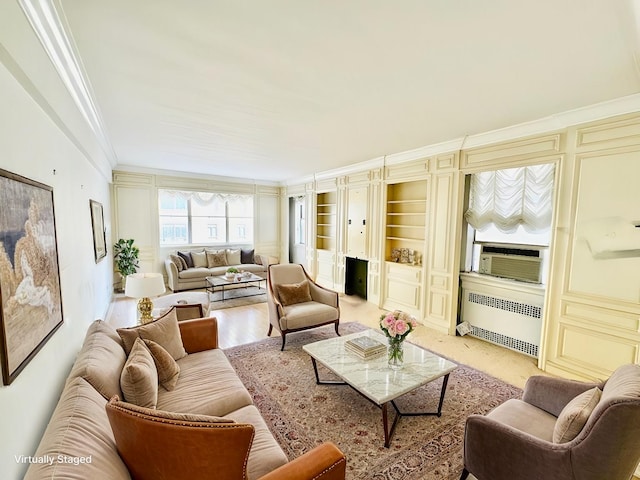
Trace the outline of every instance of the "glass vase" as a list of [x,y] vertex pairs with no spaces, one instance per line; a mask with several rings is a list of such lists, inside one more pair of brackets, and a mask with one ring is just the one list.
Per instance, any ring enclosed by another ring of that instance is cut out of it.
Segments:
[[404,354],[403,347],[403,340],[395,338],[388,338],[388,364],[391,369],[396,370],[403,368],[403,358]]

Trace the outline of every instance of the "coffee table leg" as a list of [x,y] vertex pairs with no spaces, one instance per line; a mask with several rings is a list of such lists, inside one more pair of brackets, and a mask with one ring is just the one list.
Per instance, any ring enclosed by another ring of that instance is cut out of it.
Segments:
[[437,415],[439,417],[441,417],[441,412],[444,399],[448,382],[449,376],[449,374],[446,374],[443,379],[443,382],[441,390],[441,394],[438,406]]
[[[401,416],[401,415],[395,404],[392,402],[386,402],[381,406],[382,410],[382,415],[384,435],[384,447],[389,448],[392,436],[395,430],[397,423]],[[391,426],[389,428],[388,409],[388,405],[390,404],[393,406],[396,412],[395,417]]]

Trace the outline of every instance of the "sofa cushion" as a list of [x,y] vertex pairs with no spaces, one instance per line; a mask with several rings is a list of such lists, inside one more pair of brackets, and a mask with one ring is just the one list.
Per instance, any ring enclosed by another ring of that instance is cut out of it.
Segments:
[[238,423],[245,423],[253,425],[255,430],[254,440],[251,446],[247,467],[247,477],[250,479],[257,479],[283,465],[287,463],[288,459],[274,438],[257,408],[253,404],[230,413],[225,417],[233,420]]
[[173,358],[177,360],[187,355],[183,346],[176,314],[175,309],[172,309],[163,316],[150,323],[133,327],[117,329],[117,331],[121,338],[125,349],[128,355],[137,337],[145,339],[151,340],[159,344],[170,353]]
[[241,258],[239,263],[244,264],[251,264],[255,263],[254,255],[255,253],[254,249],[242,249],[241,252]]
[[[35,463],[31,464],[24,478],[28,480],[49,479],[96,479],[129,480],[130,476],[126,466],[118,454],[113,435],[105,410],[106,401],[84,378],[76,377],[70,379],[65,388],[50,420],[34,457],[49,457],[55,460],[51,463]],[[71,463],[58,462],[59,454],[63,458],[85,460],[81,466]]]
[[224,416],[239,408],[252,404],[251,397],[221,349],[214,349],[190,354],[177,362],[180,367],[180,374],[175,389],[171,391],[159,390],[157,409],[178,412],[188,412],[207,415]]
[[601,401],[607,401],[612,398],[621,396],[633,398],[640,398],[640,364],[626,364],[617,368],[606,382],[603,388]]
[[556,417],[549,413],[519,399],[509,399],[488,413],[487,417],[499,423],[508,425],[518,430],[545,441],[551,442],[554,428],[556,421]]
[[206,252],[202,251],[204,252],[191,252],[191,256],[193,261],[193,266],[196,267],[205,267],[205,269],[208,265]]
[[159,384],[163,386],[167,390],[173,390],[177,382],[180,371],[180,368],[171,355],[161,346],[157,343],[151,340],[144,340],[145,345],[149,350],[155,364]]
[[158,376],[153,357],[142,339],[137,337],[123,369],[120,378],[120,383],[124,398],[128,402],[140,406],[150,408],[155,408],[157,403],[158,391]]
[[69,378],[82,377],[88,382],[107,400],[114,395],[122,395],[120,387],[120,375],[127,358],[121,339],[113,328],[101,320],[96,320],[89,327],[82,347],[72,368]]
[[169,257],[170,261],[175,265],[178,272],[179,272],[185,269],[185,261],[180,256],[172,254],[170,254]]
[[293,284],[280,284],[276,285],[276,289],[279,299],[283,306],[287,306],[312,301],[312,298],[310,292],[309,284],[307,280],[303,280],[302,282]]
[[228,265],[238,265],[242,263],[241,258],[241,250],[239,249],[227,249],[225,253],[226,255],[226,260]]
[[284,318],[282,322],[282,328],[289,329],[294,329],[307,327],[311,325],[318,325],[326,322],[330,322],[339,318],[339,311],[337,308],[321,303],[320,302],[308,302],[295,304],[284,307]]
[[[204,280],[205,277],[211,275],[211,271],[208,268],[202,267],[190,268],[181,272],[179,272],[178,276],[181,280],[200,279]],[[226,267],[223,268],[226,270]]]
[[210,268],[216,267],[225,266],[229,265],[224,251],[220,252],[206,252],[207,263],[207,267]]
[[186,265],[186,268],[193,268],[194,266],[193,261],[191,256],[191,252],[184,252],[178,251],[177,253],[179,257],[181,257],[184,261]]
[[586,423],[589,417],[600,400],[602,392],[597,386],[578,395],[565,406],[558,417],[553,432],[553,443],[565,443],[571,441],[579,434]]

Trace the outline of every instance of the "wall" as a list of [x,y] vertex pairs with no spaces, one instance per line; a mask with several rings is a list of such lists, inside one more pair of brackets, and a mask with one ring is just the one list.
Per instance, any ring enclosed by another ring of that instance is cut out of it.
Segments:
[[10,386],[0,387],[0,409],[3,413],[2,430],[0,437],[0,478],[21,478],[27,466],[15,463],[14,455],[29,455],[33,454],[59,396],[61,389],[90,322],[97,318],[104,318],[111,298],[111,254],[96,265],[94,258],[89,199],[94,199],[103,204],[109,243],[109,220],[110,211],[108,182],[88,161],[32,99],[4,66],[0,65],[0,95],[2,127],[0,131],[0,168],[29,178],[53,187],[64,322],[62,326]]
[[108,246],[110,242],[110,211],[109,188],[110,164],[65,89],[16,2],[0,2],[0,164],[0,168],[51,186],[53,190],[64,323],[10,386],[0,386],[0,409],[3,413],[0,440],[0,478],[12,480],[22,478],[28,465],[15,463],[15,455],[33,455],[55,406],[67,375],[83,340],[88,325],[95,319],[105,317],[111,299],[112,267],[111,252],[96,265],[94,258],[89,199],[103,203]]
[[[208,176],[193,176],[176,172],[174,176],[167,172],[129,171],[119,170],[113,172],[112,198],[113,208],[113,238],[134,238],[136,246],[140,249],[140,272],[158,272],[166,275],[164,261],[177,248],[173,247],[163,247],[159,246],[158,215],[158,189],[170,189],[207,192],[249,194],[254,195],[254,247],[257,253],[281,257],[280,226],[281,207],[280,202],[280,188],[274,185],[259,184],[222,177]],[[115,281],[119,282],[118,275]]]

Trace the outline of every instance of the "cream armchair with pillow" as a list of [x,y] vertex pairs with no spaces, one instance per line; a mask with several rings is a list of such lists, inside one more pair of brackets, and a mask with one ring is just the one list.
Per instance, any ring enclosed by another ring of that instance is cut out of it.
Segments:
[[472,414],[466,421],[464,444],[464,469],[461,480],[472,474],[479,480],[552,480],[630,480],[640,458],[640,365],[630,364],[619,367],[605,383],[587,383],[541,376],[530,377],[525,386],[522,400],[509,400],[484,416]]
[[274,327],[282,334],[282,350],[284,350],[287,334],[293,332],[304,330],[334,323],[336,334],[338,334],[340,312],[337,292],[329,290],[315,283],[308,275],[302,266],[298,264],[277,264],[268,266],[267,277],[267,297],[270,323],[268,332],[270,336]]

